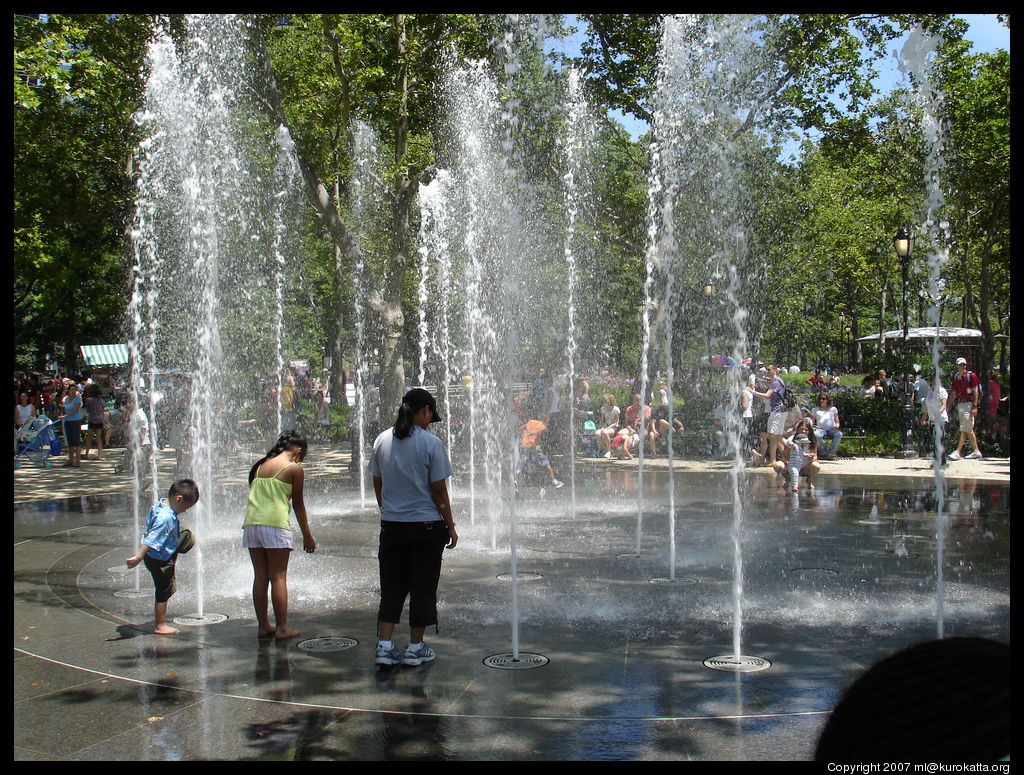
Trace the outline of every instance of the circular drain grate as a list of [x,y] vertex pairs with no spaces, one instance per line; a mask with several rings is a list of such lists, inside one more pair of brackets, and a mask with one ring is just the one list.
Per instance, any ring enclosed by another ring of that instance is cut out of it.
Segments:
[[635,553],[625,553],[616,555],[618,558],[635,559],[639,558],[642,555]]
[[521,670],[544,666],[550,662],[548,658],[542,655],[532,653],[520,652],[518,659],[511,653],[496,654],[485,658],[482,662],[487,666],[497,669],[510,670]]
[[674,578],[664,577],[657,577],[649,580],[651,584],[694,584],[699,583],[698,579],[691,577],[678,577]]
[[338,636],[325,636],[304,640],[297,644],[297,647],[302,650],[312,652],[331,652],[345,650],[354,647],[359,642],[351,638]]
[[[541,574],[526,572],[517,572],[516,575],[517,579],[521,581],[537,580],[542,578]],[[497,579],[505,581],[511,581],[513,574],[509,573],[506,573],[497,575]]]
[[746,656],[721,655],[704,660],[703,665],[711,669],[730,672],[753,672],[767,669],[771,666],[771,662],[765,658]]
[[815,567],[802,567],[793,569],[790,572],[798,575],[802,578],[809,577],[814,577],[838,575],[839,571],[831,568]]
[[128,589],[114,592],[113,594],[115,597],[132,599],[131,598],[153,597],[153,590],[140,590]]
[[185,626],[203,626],[203,625],[220,623],[228,619],[228,615],[214,613],[202,614],[195,614],[186,615],[174,618],[174,623]]

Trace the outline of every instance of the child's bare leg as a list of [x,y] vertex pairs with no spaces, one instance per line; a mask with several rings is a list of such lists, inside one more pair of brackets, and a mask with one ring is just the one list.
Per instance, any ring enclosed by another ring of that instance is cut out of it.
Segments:
[[257,637],[268,637],[274,634],[276,628],[270,624],[268,611],[269,603],[269,589],[270,581],[267,563],[266,549],[258,548],[250,548],[249,552],[254,571],[254,578],[252,592],[254,611],[258,625]]
[[300,633],[287,627],[288,607],[287,568],[291,550],[285,549],[266,549],[268,575],[270,582],[270,589],[271,603],[273,607],[276,627],[274,634],[276,639],[280,640],[297,637]]
[[815,490],[814,479],[815,475],[819,472],[820,466],[815,460],[807,464],[806,469],[805,468],[808,490]]
[[166,624],[167,601],[156,602],[154,607],[155,615],[155,623],[154,634],[172,635],[178,634],[179,630]]
[[757,455],[759,461],[763,461],[767,452],[768,444],[768,434],[764,432],[759,434],[759,448]]

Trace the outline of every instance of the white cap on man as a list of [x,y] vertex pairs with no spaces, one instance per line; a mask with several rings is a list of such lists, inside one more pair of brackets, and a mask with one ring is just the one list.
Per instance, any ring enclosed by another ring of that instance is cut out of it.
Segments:
[[967,363],[966,359],[962,357],[960,357],[956,359],[956,365],[962,365],[960,364],[966,365]]

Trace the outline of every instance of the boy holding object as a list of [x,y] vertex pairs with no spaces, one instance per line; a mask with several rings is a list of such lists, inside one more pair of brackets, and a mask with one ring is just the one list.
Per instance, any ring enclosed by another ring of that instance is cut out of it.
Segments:
[[197,485],[192,479],[181,479],[172,484],[166,497],[153,506],[147,515],[145,532],[138,551],[134,556],[127,558],[126,563],[129,568],[134,568],[142,561],[153,578],[155,589],[155,634],[170,635],[178,634],[178,630],[166,624],[167,601],[176,591],[175,569],[178,555],[189,552],[196,543],[190,531],[180,527],[179,516],[198,502],[200,493]]

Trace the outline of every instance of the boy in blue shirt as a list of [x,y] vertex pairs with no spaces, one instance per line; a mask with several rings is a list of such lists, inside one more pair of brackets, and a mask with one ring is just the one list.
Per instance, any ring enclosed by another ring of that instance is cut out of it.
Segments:
[[174,635],[180,631],[166,624],[167,601],[176,591],[175,571],[176,561],[179,554],[187,553],[196,544],[190,530],[180,528],[178,516],[199,501],[199,488],[193,480],[181,479],[172,484],[166,497],[153,506],[147,515],[145,532],[137,554],[126,559],[127,567],[134,568],[142,561],[153,578],[155,589],[155,634]]

